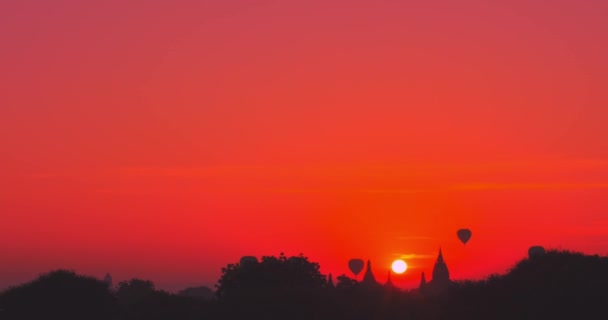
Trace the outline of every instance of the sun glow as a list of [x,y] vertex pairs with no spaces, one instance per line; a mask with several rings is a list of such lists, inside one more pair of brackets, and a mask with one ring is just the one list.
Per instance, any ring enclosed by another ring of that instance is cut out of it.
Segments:
[[406,271],[407,269],[407,265],[405,261],[398,259],[400,260],[395,260],[392,264],[392,269],[395,273],[400,274]]

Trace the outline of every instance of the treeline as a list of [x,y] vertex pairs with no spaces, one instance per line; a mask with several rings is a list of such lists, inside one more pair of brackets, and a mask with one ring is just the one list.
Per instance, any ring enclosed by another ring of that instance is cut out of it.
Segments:
[[162,319],[417,319],[605,319],[608,315],[608,258],[565,251],[549,251],[543,255],[520,261],[505,275],[493,275],[482,281],[453,282],[444,292],[432,294],[417,290],[405,291],[385,285],[366,285],[344,275],[331,279],[320,273],[318,263],[311,262],[304,256],[287,257],[283,255],[263,257],[261,261],[245,264],[235,263],[223,268],[214,299],[204,299],[184,294],[171,294],[155,288],[153,282],[136,279],[119,283],[116,288],[109,288],[103,281],[62,270],[48,273],[31,282],[7,290],[0,295],[0,319],[14,320],[45,319],[90,319],[95,320]]

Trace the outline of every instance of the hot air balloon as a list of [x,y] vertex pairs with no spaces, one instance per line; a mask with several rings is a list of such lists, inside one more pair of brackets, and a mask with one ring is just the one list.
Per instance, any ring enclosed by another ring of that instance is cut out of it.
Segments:
[[466,244],[470,239],[472,234],[470,230],[468,229],[460,229],[457,231],[457,235],[461,242],[466,245]]
[[537,245],[533,246],[531,246],[528,250],[528,254],[529,258],[537,257],[542,255],[546,252],[545,251],[544,247]]
[[352,273],[356,276],[361,272],[364,266],[364,261],[361,259],[350,259],[348,263],[350,269]]

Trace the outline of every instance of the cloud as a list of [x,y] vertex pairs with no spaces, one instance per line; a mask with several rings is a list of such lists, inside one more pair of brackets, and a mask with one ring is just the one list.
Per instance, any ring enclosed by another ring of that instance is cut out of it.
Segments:
[[394,253],[393,255],[397,258],[402,259],[409,260],[413,260],[432,259],[436,257],[437,256],[430,254],[424,254],[410,253],[406,254],[400,253]]
[[[134,183],[148,179],[158,179],[159,183],[163,181],[188,181],[202,190],[223,190],[221,186],[229,186],[230,191],[238,188],[239,192],[299,194],[411,194],[453,192],[465,192],[511,190],[566,190],[589,189],[608,189],[608,161],[600,160],[592,160],[552,161],[467,163],[423,164],[376,164],[372,165],[332,164],[322,166],[306,165],[226,165],[190,167],[168,166],[150,166],[110,168],[101,172],[91,172],[93,179],[97,176],[107,180],[118,179]],[[77,176],[81,178],[88,176],[79,172]]]
[[452,189],[457,190],[511,190],[524,189],[528,190],[539,189],[603,189],[608,188],[608,183],[599,182],[601,183],[473,183],[456,185],[452,186]]
[[467,183],[447,185],[443,185],[439,184],[434,186],[422,188],[409,187],[405,188],[271,188],[267,189],[268,192],[287,193],[357,193],[380,194],[403,194],[426,193],[453,191],[474,191],[497,190],[552,190],[585,189],[608,189],[608,183],[604,182],[592,183],[544,183],[540,182],[536,183],[504,183],[482,182],[476,183]]
[[285,193],[366,193],[375,194],[408,193],[417,193],[432,192],[432,189],[416,188],[348,188],[267,188],[266,191],[268,192]]
[[395,238],[399,240],[433,240],[434,238],[426,236],[396,236]]
[[214,175],[273,176],[338,177],[409,177],[456,175],[475,173],[515,173],[562,172],[599,171],[608,173],[608,160],[582,159],[584,160],[548,160],[501,162],[457,163],[424,163],[390,164],[386,163],[362,165],[355,165],[346,163],[332,164],[320,166],[302,165],[252,165],[248,164],[236,165],[216,165],[192,167],[177,167],[149,166],[112,168],[108,171],[120,174],[151,176],[196,177]]

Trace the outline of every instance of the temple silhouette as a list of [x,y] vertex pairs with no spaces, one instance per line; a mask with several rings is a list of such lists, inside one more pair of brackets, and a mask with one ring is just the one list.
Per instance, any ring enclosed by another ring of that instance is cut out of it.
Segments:
[[367,266],[362,282],[362,284],[370,286],[373,286],[378,285],[378,282],[377,282],[373,273],[371,269],[371,262],[369,259],[367,262]]
[[394,286],[394,285],[391,278],[391,270],[388,271],[387,280],[385,284],[385,287],[389,288],[393,288]]
[[446,292],[452,283],[450,277],[448,268],[443,256],[441,248],[439,250],[438,256],[433,268],[432,277],[431,281],[427,282],[424,272],[422,273],[421,278],[419,290],[422,292],[430,294],[440,294]]

